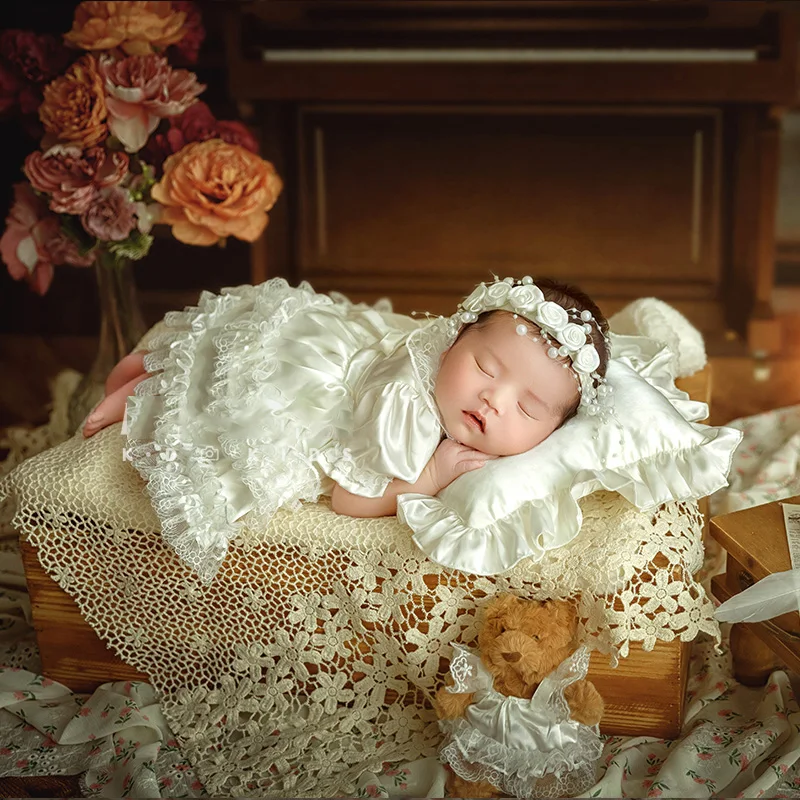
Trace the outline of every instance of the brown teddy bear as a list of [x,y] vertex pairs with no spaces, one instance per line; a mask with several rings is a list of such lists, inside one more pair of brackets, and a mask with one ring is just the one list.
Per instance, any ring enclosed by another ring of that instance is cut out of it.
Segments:
[[450,796],[465,798],[496,797],[506,794],[518,797],[575,795],[594,783],[596,763],[602,750],[597,727],[604,709],[602,698],[591,682],[584,679],[588,665],[588,651],[576,645],[577,615],[574,606],[566,601],[530,601],[503,594],[487,605],[484,623],[478,637],[478,653],[456,644],[451,666],[451,686],[441,687],[436,696],[436,710],[446,738],[439,756],[451,769],[446,788]]

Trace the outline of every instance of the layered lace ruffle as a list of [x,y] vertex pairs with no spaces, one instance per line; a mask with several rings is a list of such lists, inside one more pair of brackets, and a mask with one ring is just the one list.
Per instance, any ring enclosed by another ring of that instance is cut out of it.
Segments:
[[[126,425],[130,437],[125,456],[147,481],[147,490],[167,542],[204,582],[212,581],[241,525],[232,516],[229,498],[245,487],[252,497],[251,513],[258,525],[267,526],[278,507],[298,508],[301,501],[315,501],[322,491],[319,464],[325,473],[341,478],[348,489],[380,496],[390,479],[357,464],[331,428],[325,449],[310,451],[306,426],[289,411],[290,403],[269,381],[275,370],[281,329],[296,316],[314,308],[337,305],[345,310],[352,308],[346,301],[316,294],[306,282],[293,289],[281,278],[258,285],[226,289],[219,295],[203,292],[197,307],[167,314],[161,330],[144,343],[146,368],[153,375],[139,385],[127,408]],[[252,409],[267,410],[245,432],[234,422],[255,413]]]

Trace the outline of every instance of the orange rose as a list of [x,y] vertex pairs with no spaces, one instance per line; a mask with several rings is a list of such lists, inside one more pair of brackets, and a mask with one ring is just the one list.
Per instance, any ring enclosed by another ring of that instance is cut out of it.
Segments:
[[62,141],[84,149],[95,145],[104,140],[108,134],[106,122],[107,112],[102,82],[94,57],[87,54],[72,65],[66,73],[46,86],[44,90],[44,100],[39,110],[39,115],[45,129]]
[[72,30],[65,35],[65,39],[76,46],[88,50],[108,50],[120,46],[128,55],[145,55],[153,52],[153,48],[164,48],[181,40],[185,33],[183,26],[186,16],[185,12],[174,11],[170,2],[130,2],[81,2],[76,10]]
[[226,143],[219,138],[189,144],[165,161],[163,179],[152,188],[152,197],[164,207],[159,221],[172,225],[173,235],[183,243],[211,246],[229,235],[250,242],[258,238],[268,223],[267,211],[272,207],[282,188],[282,183],[272,164],[240,146]]

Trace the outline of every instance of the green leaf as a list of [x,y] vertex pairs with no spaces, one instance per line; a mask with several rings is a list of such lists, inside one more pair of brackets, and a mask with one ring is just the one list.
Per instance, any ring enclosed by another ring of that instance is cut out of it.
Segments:
[[152,236],[148,234],[144,234],[137,230],[134,230],[127,239],[120,242],[110,242],[106,243],[106,247],[109,252],[119,258],[125,258],[136,261],[142,259],[147,255],[154,240]]

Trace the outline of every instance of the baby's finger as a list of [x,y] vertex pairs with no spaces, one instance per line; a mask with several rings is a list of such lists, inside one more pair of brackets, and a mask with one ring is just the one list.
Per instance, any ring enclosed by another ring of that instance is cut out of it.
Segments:
[[483,453],[479,451],[473,450],[470,452],[462,454],[461,460],[466,461],[472,461],[484,463],[495,459],[496,456]]
[[471,471],[482,468],[486,463],[486,461],[481,461],[472,459],[474,460],[467,460],[459,462],[457,467],[462,474]]

